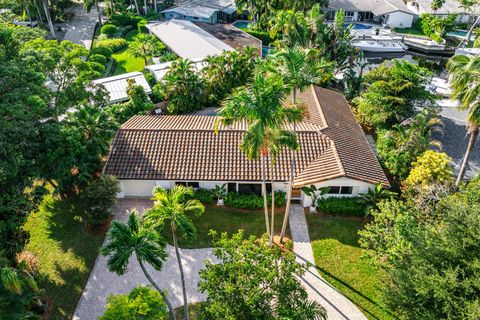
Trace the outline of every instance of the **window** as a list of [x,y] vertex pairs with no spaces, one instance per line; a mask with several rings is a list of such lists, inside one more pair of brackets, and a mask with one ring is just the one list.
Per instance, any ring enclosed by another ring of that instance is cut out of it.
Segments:
[[177,181],[176,180],[175,185],[178,185],[187,186],[187,183],[185,182]]
[[329,191],[328,194],[337,195],[339,194],[344,195],[349,195],[353,193],[353,187],[351,186],[331,186]]
[[354,12],[352,11],[346,11],[345,14],[346,17],[353,17],[354,16]]
[[236,183],[228,183],[228,192],[235,192],[237,191],[237,187]]
[[187,182],[181,181],[177,181],[176,180],[175,185],[180,185],[188,187],[193,187],[191,188],[198,189],[199,187],[199,182]]
[[260,195],[262,194],[261,189],[262,191],[261,184],[247,184],[239,183],[238,185],[238,189],[239,193],[244,194],[250,194],[254,193]]

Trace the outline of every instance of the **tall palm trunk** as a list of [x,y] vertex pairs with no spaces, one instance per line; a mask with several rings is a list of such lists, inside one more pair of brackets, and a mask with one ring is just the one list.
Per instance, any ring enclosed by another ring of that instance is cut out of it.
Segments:
[[266,188],[266,175],[265,168],[266,156],[262,155],[262,191],[264,202],[264,210],[266,226],[266,231],[269,236],[270,236],[269,220],[268,211],[267,193]]
[[27,0],[24,0],[24,4],[26,12],[29,18],[30,24],[32,24],[32,17],[30,13],[30,11],[29,4]]
[[[283,238],[285,235],[289,217],[291,203],[291,199],[293,188],[294,177],[295,167],[295,150],[291,150],[290,153],[290,180],[288,184],[287,199],[285,212],[284,219],[281,230],[279,242],[281,243],[283,242]],[[294,106],[296,103],[296,87],[295,89],[294,87],[292,96],[293,104]],[[296,133],[296,123],[294,123],[294,133]]]
[[99,0],[95,0],[95,4],[98,16],[98,20],[100,28],[102,25],[102,17],[99,5]]
[[467,41],[466,42],[467,47],[469,43],[470,43],[472,35],[476,25],[480,23],[480,16],[478,17],[477,17],[473,24],[469,29],[466,36]]
[[39,22],[43,25],[44,23],[43,18],[41,14],[41,13],[37,0],[34,0],[34,5],[36,9]]
[[173,240],[178,264],[181,278],[182,289],[184,305],[183,307],[184,309],[184,319],[187,320],[189,319],[188,310],[188,304],[186,290],[184,275],[180,254],[177,241],[177,236],[174,228],[173,227],[172,232]]
[[136,0],[134,0],[136,11],[138,16],[139,14],[140,16],[139,6],[138,5],[138,1]]
[[158,14],[157,5],[157,0],[153,0],[153,2],[155,14]]
[[473,149],[478,138],[479,133],[479,129],[480,129],[478,125],[473,125],[472,123],[472,127],[468,145],[464,157],[460,170],[460,171],[455,184],[458,187],[462,181],[464,177],[468,163],[470,155]]
[[42,0],[43,7],[47,21],[50,31],[53,37],[56,38],[56,35],[54,29],[53,22],[52,22],[50,13],[48,0]]
[[147,15],[148,13],[147,0],[144,0],[144,15]]
[[170,320],[175,320],[174,310],[167,296],[164,291],[159,288],[157,284],[156,284],[151,276],[146,269],[144,265],[142,260],[137,257],[137,261],[138,261],[143,272],[148,280],[161,295],[165,302],[169,311]]
[[274,222],[275,206],[274,183],[274,179],[273,175],[274,173],[273,158],[272,156],[271,163],[271,210],[272,210],[271,214],[271,218],[270,225],[271,225],[270,230],[270,245],[272,245],[274,237]]

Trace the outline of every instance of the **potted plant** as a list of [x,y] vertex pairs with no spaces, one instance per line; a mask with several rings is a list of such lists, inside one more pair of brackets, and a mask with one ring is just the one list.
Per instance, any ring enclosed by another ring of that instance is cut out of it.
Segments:
[[222,184],[224,185],[216,185],[214,189],[213,188],[213,193],[217,199],[217,206],[223,206],[224,204],[224,200],[223,200],[227,193],[226,186],[226,184]]
[[311,204],[309,208],[311,214],[312,213],[316,213],[317,211],[317,203],[319,198],[324,195],[328,193],[330,188],[328,187],[317,188],[314,184],[309,186],[303,187],[302,190],[305,194],[311,198]]
[[379,35],[380,31],[379,27],[378,29],[377,27],[375,30],[375,35]]

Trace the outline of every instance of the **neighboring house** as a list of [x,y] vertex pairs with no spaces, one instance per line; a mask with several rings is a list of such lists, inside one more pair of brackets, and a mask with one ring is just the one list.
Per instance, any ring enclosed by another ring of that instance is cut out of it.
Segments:
[[210,23],[227,22],[231,22],[232,18],[236,12],[236,8],[233,0],[190,0],[192,1],[187,1],[177,6],[162,11],[166,20],[174,19],[178,19]]
[[[239,123],[228,127],[220,126],[218,133],[214,133],[214,123],[219,119],[214,116],[182,115],[164,115],[162,116],[135,116],[125,123],[118,131],[114,140],[104,169],[104,173],[115,175],[121,182],[121,192],[118,197],[150,197],[154,186],[170,188],[177,184],[182,184],[198,188],[210,189],[220,184],[227,184],[229,192],[237,191],[243,193],[255,192],[261,194],[261,160],[248,160],[239,148],[246,129],[245,123]],[[331,195],[344,196],[353,196],[365,192],[379,183],[389,188],[389,183],[361,128],[355,119],[349,105],[341,93],[316,87],[312,87],[298,97],[307,105],[306,119],[296,127],[300,146],[296,154],[296,177],[294,183],[293,199],[301,199],[304,206],[310,205],[310,198],[304,196],[300,188],[307,185],[329,186]],[[267,181],[273,180],[273,189],[286,191],[290,171],[288,150],[283,150],[273,166],[273,174],[268,170]]]
[[131,72],[116,76],[99,79],[93,81],[94,84],[99,85],[103,85],[107,92],[109,96],[109,100],[108,102],[112,104],[122,102],[129,100],[129,97],[127,92],[128,88],[128,80],[131,79],[135,81],[136,85],[142,86],[147,94],[151,94],[152,90],[144,76],[142,72]]
[[[149,71],[154,77],[156,81],[157,82],[161,81],[166,74],[169,70],[172,63],[172,61],[168,61],[170,62],[166,62],[147,66],[145,66],[145,70]],[[192,60],[193,65],[194,69],[198,72],[206,66],[206,63],[201,60]]]
[[181,58],[193,60],[202,60],[208,56],[219,55],[224,51],[234,51],[234,49],[193,23],[189,21],[173,19],[169,21],[150,24],[146,26],[150,33],[154,35],[162,41],[167,47]]
[[426,13],[434,15],[445,16],[449,14],[458,14],[457,22],[462,23],[469,23],[474,21],[476,16],[480,15],[480,6],[475,6],[468,10],[464,7],[456,0],[449,0],[445,1],[442,7],[434,11],[431,6],[432,4],[432,0],[407,0],[406,2],[407,6],[411,11],[420,16],[422,14]]
[[333,20],[337,11],[341,9],[345,10],[345,20],[348,22],[366,22],[379,23],[392,28],[400,27],[405,28],[411,27],[414,19],[415,15],[412,11],[410,11],[402,0],[330,0],[327,9],[327,17],[329,20]]

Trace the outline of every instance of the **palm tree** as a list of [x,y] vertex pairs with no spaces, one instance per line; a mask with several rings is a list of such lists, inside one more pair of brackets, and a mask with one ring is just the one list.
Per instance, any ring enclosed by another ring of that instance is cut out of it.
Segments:
[[372,210],[370,209],[375,209],[377,208],[377,204],[382,200],[386,200],[391,198],[395,198],[397,197],[397,193],[388,190],[383,188],[382,184],[377,184],[375,188],[373,189],[369,189],[367,193],[363,193],[359,195],[360,201],[367,205],[366,214],[367,214]]
[[160,187],[154,188],[153,197],[154,203],[153,207],[146,212],[144,216],[145,222],[150,226],[157,228],[161,226],[169,227],[171,232],[181,277],[182,288],[184,304],[184,319],[188,320],[188,305],[183,268],[179,250],[177,237],[179,233],[183,238],[194,238],[196,234],[196,230],[189,216],[190,215],[199,215],[203,213],[205,209],[201,202],[193,198],[194,194],[193,189],[179,185],[168,191]]
[[450,59],[447,67],[449,77],[451,81],[452,91],[452,99],[459,100],[459,110],[469,110],[467,118],[468,125],[468,129],[470,136],[466,152],[455,184],[459,186],[464,177],[468,163],[470,155],[474,147],[479,134],[480,120],[480,56],[473,56],[457,55]]
[[[333,68],[332,64],[321,59],[319,61],[311,58],[315,50],[308,49],[304,49],[298,46],[294,46],[281,51],[275,55],[274,67],[272,71],[278,73],[283,79],[285,83],[291,87],[292,93],[292,105],[297,106],[297,92],[305,90],[313,84],[319,84],[327,82],[333,75]],[[287,193],[287,198],[286,209],[280,237],[280,242],[282,242],[288,221],[295,169],[295,153],[293,148],[290,154],[290,180]],[[296,123],[294,123],[294,133],[296,130]]]
[[144,222],[139,220],[137,211],[133,210],[130,214],[127,223],[123,223],[119,221],[113,221],[110,229],[108,233],[109,242],[101,248],[101,255],[108,256],[107,265],[109,271],[122,275],[126,273],[130,257],[134,254],[142,270],[146,277],[153,286],[162,296],[168,308],[171,320],[175,320],[174,310],[165,292],[155,282],[145,267],[144,262],[148,263],[156,270],[160,271],[168,256],[165,250],[166,244],[164,240],[154,228],[146,228]]
[[232,125],[234,122],[243,121],[247,122],[248,128],[243,138],[240,148],[249,160],[257,160],[261,159],[262,191],[264,200],[264,210],[267,235],[271,236],[271,232],[269,224],[266,185],[266,171],[265,169],[267,158],[270,152],[269,149],[272,143],[269,139],[271,138],[270,130],[277,130],[288,124],[301,121],[301,110],[295,107],[289,108],[284,108],[283,104],[290,89],[285,85],[280,77],[275,75],[266,76],[260,72],[257,71],[250,84],[236,89],[231,96],[224,101],[223,105],[218,114],[220,118],[219,123],[226,125]]
[[50,13],[49,5],[49,1],[47,0],[42,0],[43,7],[47,21],[50,31],[53,37],[56,38],[56,36],[53,24]]
[[158,39],[154,36],[150,34],[146,34],[140,33],[133,38],[134,41],[129,44],[128,50],[129,54],[135,57],[143,58],[146,66],[148,63],[148,57],[158,52],[159,48],[159,44]]
[[115,133],[117,126],[116,122],[105,112],[104,112],[98,107],[91,105],[87,105],[73,113],[69,113],[68,120],[70,125],[78,130],[82,133],[82,138],[90,149],[89,150],[99,155],[106,155],[109,150],[109,143]]

